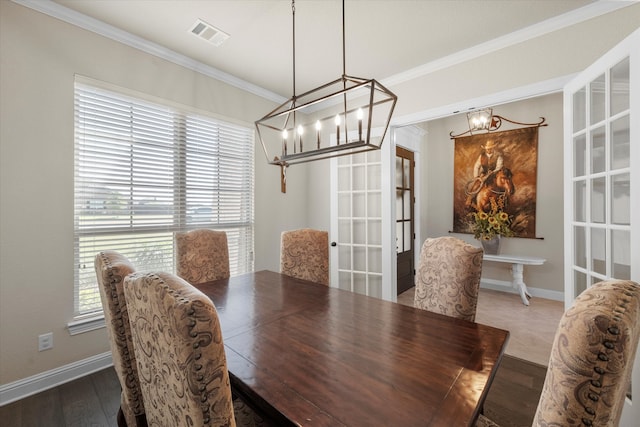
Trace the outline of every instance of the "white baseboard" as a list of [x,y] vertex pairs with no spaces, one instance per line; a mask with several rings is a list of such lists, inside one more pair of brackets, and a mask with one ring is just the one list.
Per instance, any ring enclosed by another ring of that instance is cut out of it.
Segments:
[[2,406],[43,391],[74,380],[106,368],[113,365],[112,360],[111,352],[107,352],[85,359],[29,377],[6,384],[0,385],[0,406]]
[[[511,281],[506,281],[482,278],[481,280],[480,287],[482,288],[512,293],[519,294],[519,291],[513,287]],[[527,287],[528,290],[532,297],[536,297],[558,301],[564,301],[564,292],[550,290],[537,288]]]

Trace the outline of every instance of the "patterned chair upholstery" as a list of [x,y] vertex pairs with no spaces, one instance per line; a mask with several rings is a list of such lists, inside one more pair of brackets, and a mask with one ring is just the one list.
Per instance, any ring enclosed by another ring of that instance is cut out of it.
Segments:
[[[608,280],[593,285],[578,296],[571,307],[563,314],[553,342],[549,365],[533,424],[535,426],[618,426],[640,337],[640,285],[631,281]],[[478,426],[496,426],[491,420],[481,416],[478,421]]]
[[229,259],[227,236],[225,232],[206,229],[200,229],[182,233],[175,233],[176,260],[177,275],[192,284],[196,284],[219,279],[229,278],[230,274]]
[[446,236],[435,238],[427,238],[422,247],[418,268],[415,280],[415,288],[414,307],[470,321],[475,321],[478,293],[482,269],[483,250],[454,237]]
[[281,237],[280,272],[287,275],[301,279],[307,280],[326,285],[329,285],[329,253],[328,232],[311,229],[300,229],[282,232]]
[[138,273],[126,277],[124,285],[126,298],[128,302],[133,342],[136,354],[142,393],[147,411],[146,416],[149,426],[236,426],[230,383],[221,331],[216,311],[211,300],[184,280],[170,273]]
[[122,388],[120,409],[118,415],[118,425],[131,427],[140,426],[146,426],[145,411],[139,383],[132,341],[127,308],[123,287],[123,279],[129,274],[133,273],[135,269],[126,257],[114,251],[103,251],[96,255],[94,264],[109,337],[114,367]]

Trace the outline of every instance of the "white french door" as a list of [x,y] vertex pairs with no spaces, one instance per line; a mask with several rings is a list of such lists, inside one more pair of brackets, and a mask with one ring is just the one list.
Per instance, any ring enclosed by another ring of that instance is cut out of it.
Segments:
[[[630,279],[640,283],[640,30],[638,30],[565,85],[564,96],[565,237],[565,307],[569,306],[580,293],[595,283],[607,279]],[[640,417],[640,404],[633,406],[627,398],[620,426],[633,426]],[[640,400],[640,353],[637,353],[632,378],[632,391]]]
[[330,251],[331,285],[346,290],[395,302],[395,252],[391,244],[390,189],[392,182],[389,178],[392,144],[389,137],[390,129],[380,149],[331,159],[331,208]]

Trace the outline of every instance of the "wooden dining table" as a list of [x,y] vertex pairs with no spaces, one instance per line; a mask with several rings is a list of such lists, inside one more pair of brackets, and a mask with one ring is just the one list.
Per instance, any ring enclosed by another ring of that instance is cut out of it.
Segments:
[[232,390],[275,425],[326,426],[467,426],[475,423],[508,342],[509,331],[458,319],[268,271],[259,271],[230,278],[195,285],[215,303],[221,326]]

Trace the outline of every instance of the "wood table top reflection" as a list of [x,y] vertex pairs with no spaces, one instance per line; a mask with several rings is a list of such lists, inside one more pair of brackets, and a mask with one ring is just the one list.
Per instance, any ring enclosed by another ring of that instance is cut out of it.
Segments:
[[233,390],[270,417],[276,425],[329,426],[464,426],[474,424],[506,347],[509,332],[492,327],[465,321],[267,271],[260,271],[195,286],[214,301],[221,325]]

